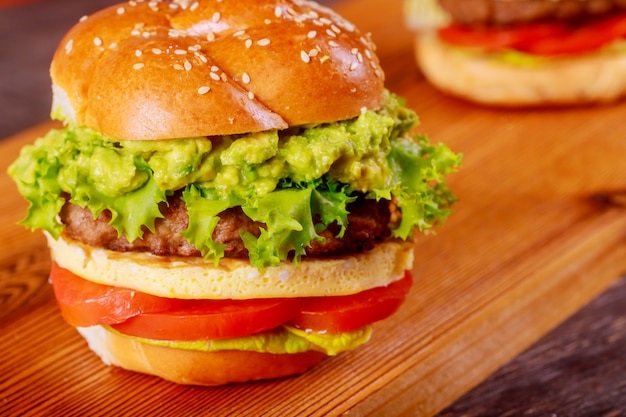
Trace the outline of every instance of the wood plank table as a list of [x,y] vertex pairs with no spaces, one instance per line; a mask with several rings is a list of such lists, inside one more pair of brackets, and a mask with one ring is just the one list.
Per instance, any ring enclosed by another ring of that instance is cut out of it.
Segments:
[[[321,416],[346,414],[353,416],[556,415],[625,415],[626,403],[626,308],[626,233],[626,103],[564,109],[502,110],[476,106],[441,94],[421,79],[413,59],[411,34],[403,26],[401,3],[378,0],[342,0],[333,4],[338,11],[374,36],[390,89],[405,97],[423,121],[418,130],[464,154],[463,168],[449,179],[460,201],[446,225],[433,235],[420,237],[415,244],[415,284],[408,301],[393,318],[377,324],[370,344],[328,360],[304,375],[276,381],[211,388],[178,386],[158,379],[104,366],[88,349],[80,336],[61,319],[46,278],[50,262],[43,236],[16,226],[26,207],[6,173],[0,176],[0,317],[0,415],[100,415]],[[44,122],[0,142],[0,164],[3,173],[22,147],[52,126]],[[51,5],[37,4],[0,12],[0,26],[26,27]],[[76,14],[65,23],[64,32],[79,16],[107,2],[84,3],[60,0],[64,16]],[[3,91],[22,79],[9,72],[0,74]],[[2,94],[2,108],[8,108],[16,97]],[[2,71],[9,68],[3,55]],[[577,311],[572,319],[552,330]]]

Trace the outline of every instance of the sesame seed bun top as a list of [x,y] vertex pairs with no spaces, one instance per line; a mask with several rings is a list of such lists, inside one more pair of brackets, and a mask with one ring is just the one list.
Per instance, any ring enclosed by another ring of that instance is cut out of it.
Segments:
[[336,121],[357,116],[362,110],[380,108],[383,99],[384,75],[374,52],[375,47],[368,36],[327,8],[312,2],[292,0],[215,1],[130,2],[113,6],[81,19],[65,36],[54,55],[50,70],[53,86],[53,116],[73,124],[92,128],[114,138],[130,140],[149,140],[244,133],[285,128],[289,126]]

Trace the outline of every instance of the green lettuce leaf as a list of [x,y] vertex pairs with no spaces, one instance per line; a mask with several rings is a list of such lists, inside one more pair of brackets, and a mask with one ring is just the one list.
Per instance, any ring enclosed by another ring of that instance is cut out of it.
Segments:
[[[431,144],[425,136],[417,136],[413,139],[405,138],[395,141],[388,157],[395,185],[392,193],[402,214],[400,224],[393,230],[394,236],[404,239],[408,238],[415,228],[422,231],[430,228],[442,221],[451,213],[450,207],[456,200],[444,181],[444,176],[454,171],[461,164],[462,156],[453,153],[449,148],[442,144],[436,145]],[[387,190],[375,190],[376,194],[386,195]]]
[[[15,179],[20,194],[24,196],[29,203],[26,217],[18,223],[32,230],[39,228],[49,231],[56,239],[61,233],[64,227],[58,220],[58,214],[66,201],[61,196],[61,190],[57,182],[59,164],[54,156],[50,156],[44,152],[32,152],[32,156],[19,158],[10,166],[8,171],[9,175]],[[23,148],[21,155],[27,154],[29,149]]]
[[224,246],[215,242],[212,237],[214,231],[219,221],[219,213],[235,205],[231,200],[208,199],[198,186],[190,185],[185,190],[181,196],[186,205],[189,218],[187,229],[181,233],[188,241],[201,251],[202,255],[206,258],[214,259],[217,262],[224,254]]
[[223,350],[238,350],[277,354],[294,354],[313,350],[322,352],[330,356],[334,356],[345,351],[351,350],[366,343],[371,337],[372,330],[371,326],[366,326],[355,331],[336,334],[327,334],[311,333],[285,326],[248,336],[214,340],[184,341],[158,340],[125,335],[108,326],[102,326],[107,330],[124,337],[132,338],[148,344],[182,349],[212,352]]
[[253,264],[261,269],[290,259],[298,262],[312,242],[321,240],[320,232],[335,222],[339,227],[338,237],[343,236],[348,225],[348,204],[359,197],[393,201],[399,212],[399,222],[391,225],[395,236],[404,239],[409,238],[415,229],[425,231],[442,221],[450,214],[450,207],[456,200],[445,184],[444,177],[460,165],[461,157],[442,145],[433,145],[423,136],[411,137],[410,132],[418,122],[416,114],[406,107],[402,99],[386,91],[386,102],[382,109],[367,111],[352,119],[330,123],[295,127],[279,132],[263,132],[245,135],[148,141],[119,141],[89,129],[74,126],[52,131],[24,149],[8,171],[29,204],[27,215],[21,223],[31,229],[42,228],[58,238],[64,227],[57,218],[67,196],[74,204],[89,208],[95,217],[107,210],[111,212],[111,225],[131,242],[142,237],[146,230],[154,230],[156,220],[162,217],[160,208],[175,192],[181,192],[188,209],[188,228],[182,235],[207,258],[217,261],[224,255],[224,247],[213,240],[212,235],[223,211],[238,206],[252,219],[263,224],[259,237],[243,231],[241,235]]
[[314,188],[312,192],[312,200],[311,202],[313,214],[319,215],[321,221],[316,226],[317,231],[325,230],[330,224],[335,223],[341,227],[337,237],[342,238],[348,225],[348,215],[347,204],[356,200],[357,196],[351,196],[350,192],[346,186],[342,186],[333,181],[327,181],[323,187]]
[[316,232],[311,209],[312,189],[307,188],[303,189],[288,189],[280,190],[252,199],[242,206],[244,213],[252,219],[265,224],[266,228],[262,230],[258,239],[248,232],[243,232],[241,236],[248,250],[251,263],[261,269],[265,266],[276,266],[293,254],[294,262],[298,262],[311,241],[323,239]]

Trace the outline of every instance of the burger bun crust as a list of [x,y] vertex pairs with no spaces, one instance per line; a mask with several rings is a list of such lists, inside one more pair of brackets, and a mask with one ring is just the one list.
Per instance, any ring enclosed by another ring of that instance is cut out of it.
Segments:
[[324,353],[313,351],[291,354],[276,354],[231,350],[209,352],[181,349],[147,344],[135,339],[122,336],[108,331],[100,326],[76,328],[86,340],[90,349],[96,353],[105,364],[117,366],[127,370],[153,375],[178,384],[212,386],[285,377],[303,373],[327,357]]
[[416,34],[415,54],[418,64],[423,74],[428,81],[442,91],[467,100],[487,105],[510,107],[525,107],[588,104],[614,101],[626,94],[626,55],[623,51],[609,50],[579,55],[547,59],[543,65],[529,67],[512,65],[476,52],[469,53],[441,41],[433,31]]
[[76,24],[65,36],[54,55],[50,70],[53,86],[53,116],[75,125],[89,127],[112,138],[130,140],[150,140],[236,134],[287,128],[296,125],[330,122],[356,117],[364,109],[378,109],[383,103],[384,75],[374,52],[375,46],[369,38],[328,8],[306,1],[249,0],[244,4],[237,2],[195,2],[190,7],[177,2],[134,2],[115,5],[94,14]]

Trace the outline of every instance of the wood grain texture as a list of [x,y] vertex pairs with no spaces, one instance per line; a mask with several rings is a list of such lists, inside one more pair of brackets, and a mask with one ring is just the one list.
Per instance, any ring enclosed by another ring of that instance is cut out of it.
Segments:
[[[401,3],[378,0],[350,0],[338,4],[337,10],[374,35],[391,90],[405,97],[423,121],[418,131],[427,133],[433,140],[444,142],[465,155],[462,171],[450,177],[450,183],[460,200],[447,224],[434,235],[420,237],[416,243],[415,285],[406,304],[394,317],[376,325],[372,341],[359,349],[328,360],[299,378],[213,388],[185,387],[103,365],[59,315],[47,283],[48,258],[43,237],[14,225],[24,214],[25,207],[7,176],[1,175],[0,228],[0,415],[128,415],[295,416],[361,415],[382,416],[431,415],[443,409],[606,289],[626,271],[626,214],[624,206],[626,167],[622,160],[626,150],[626,104],[596,107],[511,111],[482,108],[444,96],[426,84],[414,65],[410,35],[402,26]],[[51,127],[47,124],[0,142],[0,166],[4,172],[21,147]]]
[[[559,415],[573,417],[595,416],[618,417],[626,415],[625,399],[626,383],[624,376],[623,357],[626,350],[626,311],[623,298],[618,295],[626,293],[626,278],[622,278],[604,293],[536,345],[499,370],[478,387],[441,412],[438,417],[464,416],[469,417],[496,417],[520,415],[529,416],[542,416]],[[587,275],[586,279],[593,279],[593,275]]]

